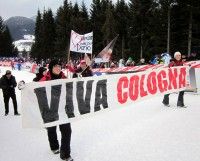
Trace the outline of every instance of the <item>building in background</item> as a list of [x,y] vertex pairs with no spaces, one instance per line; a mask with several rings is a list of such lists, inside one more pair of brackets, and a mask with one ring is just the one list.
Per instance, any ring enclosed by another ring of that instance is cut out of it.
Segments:
[[24,39],[21,39],[13,42],[14,46],[18,49],[19,55],[19,56],[23,56],[22,55],[26,57],[30,57],[29,56],[31,49],[32,46],[34,42],[35,44],[35,36],[33,35],[24,35],[24,37],[23,35]]

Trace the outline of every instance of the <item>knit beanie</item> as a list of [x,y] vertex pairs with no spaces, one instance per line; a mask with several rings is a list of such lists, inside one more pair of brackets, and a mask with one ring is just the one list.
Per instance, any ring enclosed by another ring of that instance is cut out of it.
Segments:
[[47,70],[45,67],[41,67],[40,66],[39,71],[38,73],[43,74],[43,72]]
[[61,67],[61,63],[56,59],[52,60],[50,61],[52,62],[50,62],[48,67],[51,72],[53,68],[55,65],[60,65]]
[[6,75],[9,74],[11,74],[11,71],[10,70],[6,70]]

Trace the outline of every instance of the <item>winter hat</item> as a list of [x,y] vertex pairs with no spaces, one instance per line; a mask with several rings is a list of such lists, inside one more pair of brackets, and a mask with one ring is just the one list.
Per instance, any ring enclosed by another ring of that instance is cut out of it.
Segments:
[[53,68],[55,65],[60,65],[61,67],[61,63],[56,59],[52,60],[50,61],[52,62],[50,62],[48,67],[51,72]]
[[40,67],[39,70],[39,74],[43,74],[43,72],[47,70],[45,67]]
[[81,64],[86,64],[86,61],[85,60],[81,60],[80,63]]
[[11,71],[10,70],[6,70],[6,75],[11,74]]
[[174,59],[177,55],[181,55],[182,54],[178,51],[174,53]]

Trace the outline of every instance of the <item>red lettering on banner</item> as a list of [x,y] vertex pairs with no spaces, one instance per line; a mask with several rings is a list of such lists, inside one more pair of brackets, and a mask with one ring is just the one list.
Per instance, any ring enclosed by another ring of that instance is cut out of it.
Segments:
[[121,77],[118,82],[117,87],[117,92],[118,102],[122,104],[127,102],[128,99],[135,101],[140,97],[144,97],[149,95],[148,94],[156,95],[158,92],[162,93],[169,90],[174,90],[174,89],[186,87],[186,76],[187,72],[185,67],[181,67],[183,68],[169,68],[168,70],[164,69],[158,72],[153,72],[141,74],[136,75],[136,74],[130,77]]
[[118,82],[117,87],[117,93],[118,101],[122,104],[126,102],[128,98],[128,92],[122,91],[123,89],[128,88],[128,82],[129,82],[127,77],[121,77]]
[[144,90],[144,83],[145,75],[143,75],[141,76],[140,85],[140,96],[143,97],[147,95],[147,91]]
[[186,68],[182,68],[180,69],[179,82],[179,88],[185,87],[186,85]]
[[134,101],[138,98],[139,90],[139,76],[135,75],[130,78],[129,89],[129,95],[130,99]]
[[147,82],[147,88],[149,93],[154,94],[157,92],[157,87],[156,76],[156,72],[152,72],[148,75]]
[[166,72],[164,71],[160,71],[157,76],[158,80],[158,87],[161,93],[165,91],[167,91],[168,84],[167,80],[163,80],[165,77],[166,79]]
[[168,70],[169,74],[168,72],[169,78],[169,83],[168,90],[171,90],[172,88],[172,84],[175,90],[176,88],[177,90],[177,82],[176,77],[177,79],[177,68],[169,68]]

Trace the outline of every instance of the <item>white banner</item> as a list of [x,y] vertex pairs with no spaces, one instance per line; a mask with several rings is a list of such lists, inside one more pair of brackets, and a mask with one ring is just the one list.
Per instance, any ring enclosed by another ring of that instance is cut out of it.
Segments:
[[82,35],[81,35],[77,33],[72,30],[71,32],[70,45],[70,51],[72,51],[82,53],[90,53],[90,54],[92,53],[93,41],[93,32]]
[[135,73],[107,75],[96,77],[91,77],[68,79],[62,79],[43,82],[35,82],[26,84],[24,89],[22,91],[22,108],[23,112],[22,119],[23,127],[46,127],[74,121],[84,117],[88,117],[97,113],[110,110],[123,108],[138,101],[139,101],[168,93],[180,91],[186,89],[187,79],[189,72],[189,67],[174,67],[168,68],[158,69],[154,71],[148,71]]

